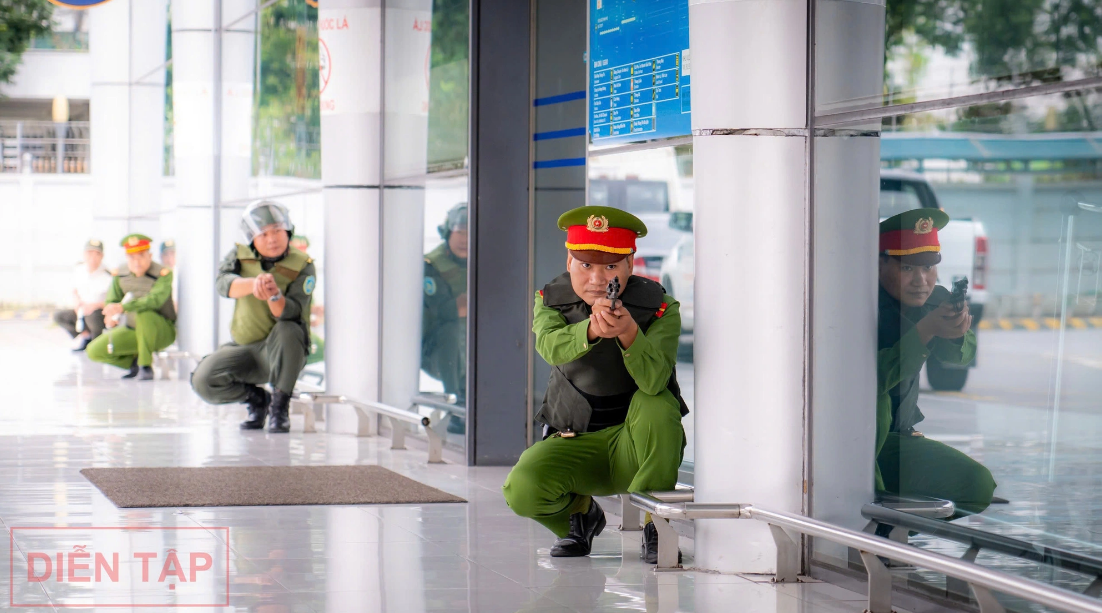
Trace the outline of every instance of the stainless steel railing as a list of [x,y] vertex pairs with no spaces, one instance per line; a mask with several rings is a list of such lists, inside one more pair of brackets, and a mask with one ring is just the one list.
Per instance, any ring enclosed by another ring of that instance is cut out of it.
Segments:
[[[659,518],[670,519],[751,519],[765,522],[769,525],[777,545],[777,582],[795,581],[799,568],[798,543],[787,533],[786,529],[851,547],[859,551],[869,577],[868,609],[869,613],[891,613],[892,578],[881,557],[903,562],[965,581],[970,586],[982,613],[1004,613],[1005,609],[994,596],[995,591],[1069,613],[1102,613],[1102,602],[1076,593],[918,548],[905,545],[796,514],[765,509],[749,504],[674,502],[662,499],[663,492],[631,494],[631,503]],[[675,567],[677,563],[677,536],[665,520],[654,524],[659,531],[659,567]],[[663,556],[663,532],[667,533],[666,556]]]

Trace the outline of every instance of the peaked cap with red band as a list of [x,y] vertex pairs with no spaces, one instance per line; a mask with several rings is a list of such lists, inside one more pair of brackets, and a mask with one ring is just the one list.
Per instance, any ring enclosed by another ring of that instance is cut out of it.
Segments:
[[126,253],[130,254],[142,251],[149,250],[152,242],[152,239],[144,235],[135,233],[125,236],[120,242],[120,246],[124,247]]
[[564,213],[558,220],[558,227],[567,232],[566,249],[573,251],[595,251],[626,256],[636,252],[636,239],[647,235],[646,225],[637,217],[623,210],[604,206],[585,206]]
[[938,231],[946,226],[950,218],[943,210],[932,208],[922,208],[907,211],[884,220],[880,224],[879,251],[891,256],[903,257],[927,254],[937,254],[937,259],[940,259],[940,245]]

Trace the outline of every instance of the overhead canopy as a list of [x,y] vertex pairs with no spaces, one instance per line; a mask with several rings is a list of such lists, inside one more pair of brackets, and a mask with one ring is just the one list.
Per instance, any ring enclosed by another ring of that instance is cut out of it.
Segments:
[[1102,132],[1055,133],[1023,135],[1005,135],[974,133],[917,133],[883,132],[881,139],[881,160],[944,159],[979,161],[1006,160],[1041,160],[1102,159]]

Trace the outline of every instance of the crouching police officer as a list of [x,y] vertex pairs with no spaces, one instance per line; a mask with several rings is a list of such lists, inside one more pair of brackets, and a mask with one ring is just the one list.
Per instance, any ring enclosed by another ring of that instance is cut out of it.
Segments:
[[[249,244],[238,245],[227,254],[220,266],[216,284],[219,295],[236,300],[231,326],[232,341],[203,359],[192,375],[192,387],[200,397],[212,404],[244,402],[248,405],[248,419],[240,424],[242,429],[262,429],[270,409],[269,432],[288,433],[290,396],[308,356],[310,301],[316,282],[314,265],[307,255],[289,244],[293,229],[286,207],[273,202],[263,201],[250,205],[244,213],[241,227]],[[258,385],[269,383],[272,390],[270,394]]]
[[880,226],[877,435],[876,486],[878,491],[892,495],[934,497],[953,501],[958,511],[957,516],[981,512],[991,504],[996,484],[989,470],[974,459],[943,443],[925,437],[914,428],[924,417],[918,406],[920,371],[930,355],[943,362],[961,365],[969,364],[976,355],[976,335],[971,329],[972,318],[966,302],[958,306],[951,304],[949,291],[937,284],[937,265],[941,260],[938,231],[946,226],[950,218],[941,210],[924,208],[901,213],[882,222]]
[[172,297],[172,270],[152,260],[150,249],[152,238],[139,234],[130,234],[119,243],[126,250],[127,268],[112,280],[102,313],[107,331],[88,344],[86,352],[90,360],[128,369],[123,379],[153,380],[152,355],[174,343],[176,333],[175,327],[176,313]]
[[[586,206],[560,216],[558,226],[567,232],[567,272],[551,281],[535,297],[533,328],[538,352],[552,367],[549,385],[536,418],[556,432],[525,451],[503,485],[504,498],[516,514],[534,519],[559,536],[550,554],[556,557],[588,556],[594,539],[605,527],[605,516],[593,496],[674,489],[685,443],[681,419],[688,411],[677,384],[674,370],[681,325],[678,303],[656,282],[632,274],[636,238],[647,235],[644,223],[629,213],[608,207]],[[644,528],[643,557],[649,563],[657,563],[657,531],[651,521]],[[616,278],[623,287],[615,304],[607,298],[607,286]]]

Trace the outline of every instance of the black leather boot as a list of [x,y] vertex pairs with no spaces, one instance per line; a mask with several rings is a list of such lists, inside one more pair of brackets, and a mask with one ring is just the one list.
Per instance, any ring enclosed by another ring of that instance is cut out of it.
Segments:
[[586,556],[590,554],[594,538],[602,532],[606,524],[605,514],[594,498],[590,504],[589,512],[583,513],[575,513],[570,516],[570,530],[567,536],[557,540],[550,552],[552,557],[573,557]]
[[127,374],[120,377],[123,379],[132,379],[138,376],[139,372],[139,368],[137,362],[137,358],[135,358],[131,365]]
[[271,395],[265,390],[256,386],[249,386],[247,393],[246,402],[248,406],[248,419],[240,423],[240,428],[244,430],[254,430],[263,428],[268,411],[268,406],[271,400]]
[[270,416],[268,428],[268,432],[273,433],[288,433],[290,428],[289,411],[290,395],[277,389],[272,395],[270,410]]
[[138,379],[143,381],[148,380],[154,380],[154,369],[150,366],[141,366],[139,374]]
[[[653,522],[647,522],[643,529],[642,550],[642,557],[645,563],[650,564],[657,564],[658,560],[658,532],[656,527]],[[679,548],[678,553],[678,564],[682,564],[682,553]]]

